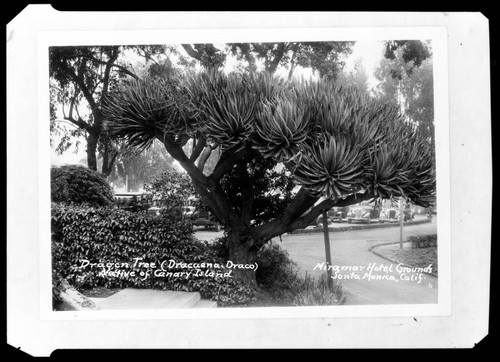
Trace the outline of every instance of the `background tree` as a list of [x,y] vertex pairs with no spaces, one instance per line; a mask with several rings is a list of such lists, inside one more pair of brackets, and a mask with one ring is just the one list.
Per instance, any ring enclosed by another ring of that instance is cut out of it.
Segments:
[[212,44],[182,44],[182,46],[188,55],[193,58],[199,61],[200,65],[206,68],[214,68],[218,69],[224,66],[226,59],[226,54],[221,50],[217,48]]
[[[51,135],[61,137],[55,151],[62,153],[72,146],[79,146],[78,138],[85,138],[88,167],[93,170],[97,170],[97,154],[102,156],[102,173],[106,175],[110,172],[119,151],[110,141],[103,131],[103,116],[101,110],[102,103],[109,91],[116,87],[119,83],[129,78],[137,78],[131,65],[123,60],[122,56],[125,51],[134,51],[142,56],[148,61],[153,61],[155,56],[165,52],[165,46],[79,46],[75,47],[51,47],[49,51],[51,110]],[[59,105],[62,119],[57,118],[57,109]]]
[[337,78],[337,82],[342,83],[340,84],[350,85],[354,87],[363,94],[369,94],[368,83],[368,75],[361,58],[359,58],[354,61],[353,69],[348,70],[344,69],[338,74]]
[[[425,60],[431,56],[430,47],[430,41],[410,40],[393,40],[385,42],[385,47],[384,58],[391,60],[396,60],[398,57],[396,52],[400,51],[400,58],[406,66],[404,73],[409,76],[412,74],[414,67],[418,68]],[[396,67],[391,75],[395,78],[401,79],[403,72],[399,71]]]
[[247,62],[247,70],[253,72],[257,70],[258,63],[262,63],[264,67],[264,72],[275,73],[279,66],[288,68],[288,77],[290,80],[297,65],[306,68],[311,68],[319,73],[320,77],[326,77],[334,80],[345,64],[342,58],[351,53],[354,42],[286,42],[284,43],[234,43],[228,44],[230,51],[239,61],[243,60]]
[[422,65],[414,70],[409,80],[403,84],[403,95],[407,100],[406,114],[410,120],[418,125],[418,131],[421,132],[421,136],[429,140],[431,148],[435,149],[434,114],[433,69],[432,59],[426,59]]
[[379,101],[394,104],[392,105],[397,106],[399,101],[399,79],[392,76],[394,67],[393,61],[383,58],[380,63],[377,69],[375,70],[374,75],[378,82],[375,91],[375,96]]
[[124,187],[127,179],[128,181],[128,191],[137,192],[143,188],[144,184],[148,184],[158,177],[164,172],[174,170],[173,164],[174,160],[168,153],[159,141],[155,141],[148,149],[141,151],[134,148],[123,146],[116,162],[112,170],[109,175],[108,180],[118,187]]
[[[322,212],[336,206],[346,206],[366,200],[381,198],[403,197],[418,205],[426,206],[432,201],[435,189],[434,173],[428,145],[420,138],[413,125],[401,118],[398,107],[379,103],[360,93],[353,87],[342,87],[325,78],[319,81],[286,81],[271,76],[267,73],[227,74],[213,71],[192,73],[169,79],[156,79],[148,78],[132,81],[114,93],[104,107],[109,129],[114,136],[124,139],[132,146],[141,149],[149,147],[155,138],[160,140],[173,158],[178,161],[192,179],[193,186],[205,204],[226,228],[230,258],[234,263],[249,264],[255,262],[258,250],[271,238],[310,225]],[[285,167],[289,177],[298,187],[285,207],[270,219],[258,221],[254,176],[258,170],[252,166],[262,158],[269,161],[270,167],[274,164]],[[240,179],[235,194],[228,194],[224,189],[224,178],[235,172]],[[209,176],[204,173],[205,161],[216,149],[221,156]],[[237,274],[249,283],[255,283],[255,275],[252,271],[236,270]],[[183,148],[191,140],[191,151],[188,156]]]
[[401,105],[404,112],[410,121],[415,123],[424,138],[428,139],[432,150],[435,146],[434,126],[433,79],[432,54],[428,44],[420,41],[396,43],[398,47],[389,41],[387,45],[386,58],[382,59],[379,68],[375,71],[375,76],[379,81],[376,91],[376,97],[382,101]]

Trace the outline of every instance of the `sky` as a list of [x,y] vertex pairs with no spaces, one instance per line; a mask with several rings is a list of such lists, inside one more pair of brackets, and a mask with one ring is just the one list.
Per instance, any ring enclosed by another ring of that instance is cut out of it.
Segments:
[[[352,53],[345,59],[346,65],[345,70],[351,70],[356,59],[361,59],[368,76],[368,83],[369,87],[373,87],[377,84],[377,80],[373,75],[375,70],[383,56],[383,47],[381,41],[357,41],[352,49]],[[86,158],[85,143],[83,140],[78,153],[74,153],[71,149],[59,156],[53,149],[51,152],[51,164],[59,166],[66,164],[77,164],[82,158]],[[293,72],[295,76],[300,76],[311,77],[311,69],[297,69]],[[227,66],[228,68],[232,68],[236,63],[228,57]]]
[[364,66],[365,66],[368,77],[368,82],[369,87],[374,87],[378,82],[373,75],[383,56],[383,46],[382,42],[378,41],[368,41],[359,41],[354,45],[352,54],[348,58],[346,61],[346,69],[352,69],[353,64],[356,59],[361,58]]

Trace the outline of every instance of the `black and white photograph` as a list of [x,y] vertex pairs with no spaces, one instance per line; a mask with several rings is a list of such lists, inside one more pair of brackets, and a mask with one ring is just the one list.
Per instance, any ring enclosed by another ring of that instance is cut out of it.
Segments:
[[54,310],[107,309],[325,306],[370,304],[432,304],[438,302],[438,256],[432,42],[426,39],[402,40],[255,43],[69,46],[49,47],[51,131],[51,220]]
[[[98,323],[113,331],[121,323],[165,323],[175,327],[186,321],[204,326],[203,335],[213,335],[202,342],[184,331],[164,346],[154,338],[139,347],[249,347],[236,336],[228,341],[213,342],[226,325],[236,325],[243,319],[249,326],[246,335],[284,331],[288,322],[298,329],[310,320],[352,334],[348,321],[388,324],[408,330],[424,320],[452,317],[453,276],[450,153],[451,120],[449,115],[448,36],[445,26],[295,28],[291,26],[273,29],[157,29],[46,31],[38,32],[36,58],[36,154],[31,155],[38,164],[37,247],[33,252],[38,268],[36,293],[31,295],[41,320],[70,326],[74,323]],[[329,346],[328,332],[307,346]],[[253,347],[286,346],[295,342],[281,340],[274,345],[259,342]],[[361,339],[349,347],[360,347]],[[150,331],[143,327],[144,339]]]

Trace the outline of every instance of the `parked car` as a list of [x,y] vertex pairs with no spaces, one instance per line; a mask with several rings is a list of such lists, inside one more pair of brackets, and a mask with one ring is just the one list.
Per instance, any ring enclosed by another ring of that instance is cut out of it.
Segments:
[[399,208],[391,207],[390,208],[386,208],[381,211],[380,214],[379,218],[379,222],[397,222],[399,221],[399,217],[400,211],[399,213]]
[[328,214],[330,221],[335,222],[340,222],[342,221],[344,217],[344,213],[343,208],[337,207],[335,207],[330,210],[329,210]]
[[[165,207],[165,205],[159,201],[154,201],[152,206],[147,210],[147,213],[153,215],[160,215],[160,213],[161,209]],[[182,214],[184,217],[191,218],[195,210],[195,206],[183,206],[182,209]]]
[[[343,218],[343,213],[342,208],[335,207],[327,211],[327,214],[328,222],[341,222]],[[314,226],[321,227],[323,226],[323,216],[321,213],[316,219],[313,224]]]
[[[399,222],[400,220],[400,212],[399,208],[392,207],[387,209],[382,210],[379,218],[379,222]],[[410,221],[414,219],[414,212],[411,208],[406,208],[403,213],[403,221]]]
[[115,200],[117,207],[128,211],[137,212],[142,211],[146,211],[150,208],[152,204],[150,195],[145,193],[135,192],[129,192],[127,193],[115,193]]
[[370,223],[372,218],[372,207],[370,206],[359,206],[361,207],[356,207],[351,209],[347,215],[348,223],[359,222],[361,222]]
[[216,232],[221,230],[221,225],[215,217],[208,211],[202,210],[198,210],[193,213],[190,218],[193,226],[204,226],[208,228],[214,228]]

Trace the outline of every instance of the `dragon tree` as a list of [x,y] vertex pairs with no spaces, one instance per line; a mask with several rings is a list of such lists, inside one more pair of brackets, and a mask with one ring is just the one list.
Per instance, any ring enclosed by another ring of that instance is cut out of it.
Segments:
[[[230,261],[237,264],[255,263],[258,249],[272,238],[310,225],[322,212],[336,206],[347,206],[364,201],[401,197],[417,205],[429,207],[435,195],[435,172],[433,166],[434,153],[427,140],[419,136],[416,126],[406,121],[396,106],[378,102],[350,87],[344,87],[327,80],[285,80],[265,73],[247,74],[229,73],[211,70],[194,73],[182,73],[170,78],[154,79],[147,78],[134,80],[112,94],[104,110],[108,130],[115,137],[126,139],[130,145],[142,149],[149,147],[155,138],[160,140],[173,158],[177,160],[191,178],[195,189],[204,203],[225,227],[228,241]],[[256,202],[255,175],[263,163],[258,160],[265,160],[266,167],[281,166],[296,186],[291,200],[271,219],[262,221],[255,206]],[[206,160],[214,151],[220,154],[218,162],[210,173],[204,172]],[[237,175],[236,195],[230,195],[223,185],[230,175]],[[249,283],[255,282],[255,272],[242,270],[237,274]]]

